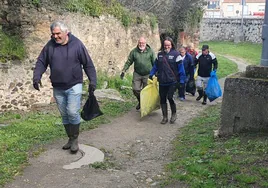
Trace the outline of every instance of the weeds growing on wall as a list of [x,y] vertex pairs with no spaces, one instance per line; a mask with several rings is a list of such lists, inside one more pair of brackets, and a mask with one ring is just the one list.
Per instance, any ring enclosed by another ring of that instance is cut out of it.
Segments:
[[158,24],[158,21],[156,16],[152,14],[149,16],[150,25],[153,30],[157,28]]
[[117,0],[68,0],[66,4],[66,7],[68,11],[75,12],[80,12],[86,15],[98,17],[105,14],[109,14],[112,15],[121,21],[122,25],[127,28],[128,27],[136,21],[137,23],[137,17],[128,10],[123,7]]
[[10,36],[4,33],[0,27],[0,62],[6,62],[9,60],[19,59],[20,60],[24,58],[25,54],[25,50],[23,42],[20,38],[19,36]]
[[29,0],[29,3],[35,6],[36,7],[38,7],[40,4],[40,0]]

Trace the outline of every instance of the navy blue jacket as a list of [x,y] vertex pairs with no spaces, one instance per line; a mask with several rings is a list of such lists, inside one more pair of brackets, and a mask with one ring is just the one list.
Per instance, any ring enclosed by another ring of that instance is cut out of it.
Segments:
[[33,78],[33,82],[41,80],[42,75],[46,70],[49,65],[50,69],[50,77],[53,87],[61,89],[68,89],[72,87],[78,83],[83,83],[83,75],[82,66],[91,84],[96,85],[97,84],[96,71],[91,58],[88,53],[87,49],[80,40],[70,33],[68,33],[69,39],[67,44],[63,45],[58,44],[52,39],[45,45],[40,54],[37,60],[34,71]]
[[185,56],[182,61],[183,63],[187,79],[189,76],[190,80],[192,80],[194,79],[194,62],[192,56],[192,55],[187,52],[186,52]]
[[160,85],[171,85],[177,83],[177,82],[184,83],[185,79],[185,72],[184,67],[182,62],[182,58],[177,51],[172,49],[169,53],[161,52],[158,53],[157,58],[155,61],[154,65],[150,73],[150,76],[157,74],[158,81]]

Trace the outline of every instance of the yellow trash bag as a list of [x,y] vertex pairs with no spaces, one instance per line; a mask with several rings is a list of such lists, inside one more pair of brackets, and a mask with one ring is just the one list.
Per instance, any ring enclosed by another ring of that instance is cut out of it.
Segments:
[[196,80],[198,75],[198,67],[197,65],[194,75],[194,80]]
[[156,110],[160,108],[159,86],[158,88],[158,86],[157,77],[153,77],[153,80],[149,79],[148,80],[148,85],[144,88],[142,90],[140,94],[140,101],[141,109],[140,107],[141,114],[141,118]]

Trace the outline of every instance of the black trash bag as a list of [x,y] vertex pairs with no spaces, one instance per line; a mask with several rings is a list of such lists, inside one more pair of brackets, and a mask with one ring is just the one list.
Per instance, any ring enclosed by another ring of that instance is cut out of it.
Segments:
[[196,91],[196,87],[195,82],[194,80],[189,80],[186,85],[186,92],[190,93],[194,96]]
[[103,115],[103,113],[100,109],[96,98],[94,94],[92,93],[93,94],[89,95],[87,100],[83,107],[82,111],[81,112],[81,116],[83,120],[88,121],[89,121],[99,116]]

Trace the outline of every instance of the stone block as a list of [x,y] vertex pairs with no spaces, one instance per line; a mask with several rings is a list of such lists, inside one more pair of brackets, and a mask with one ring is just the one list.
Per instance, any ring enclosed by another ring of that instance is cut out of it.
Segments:
[[[237,74],[230,77],[226,78],[225,82],[223,98],[221,110],[221,121],[219,131],[219,135],[222,136],[233,135],[231,134],[246,132],[253,132],[268,131],[268,80],[260,78],[261,76],[265,76],[265,70],[267,71],[266,66],[265,68],[249,66],[245,74]],[[251,76],[246,78],[245,75]]]
[[246,77],[249,78],[255,78],[268,79],[268,67],[266,66],[262,66],[250,65],[246,67]]

